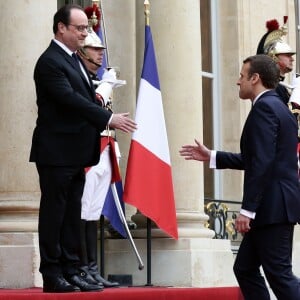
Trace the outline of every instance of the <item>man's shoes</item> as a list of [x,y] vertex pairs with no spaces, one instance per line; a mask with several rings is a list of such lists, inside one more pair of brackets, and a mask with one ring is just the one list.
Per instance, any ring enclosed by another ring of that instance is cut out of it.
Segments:
[[43,292],[48,293],[58,293],[77,292],[81,290],[76,286],[72,285],[68,282],[67,282],[65,278],[61,276],[55,277],[49,277],[43,276]]
[[79,269],[80,273],[80,275],[87,283],[95,285],[101,285],[99,286],[103,287],[103,284],[98,282],[98,280],[97,282],[89,272],[88,267],[89,266],[84,266]]
[[96,273],[90,273],[97,282],[102,284],[105,288],[114,287],[118,287],[121,285],[117,282],[113,282],[106,280],[102,277],[100,275],[97,271]]
[[103,286],[101,286],[98,284],[91,284],[84,280],[84,278],[79,275],[81,274],[76,274],[74,275],[66,277],[66,280],[72,285],[77,286],[81,291],[86,292],[97,291],[101,291],[103,290]]

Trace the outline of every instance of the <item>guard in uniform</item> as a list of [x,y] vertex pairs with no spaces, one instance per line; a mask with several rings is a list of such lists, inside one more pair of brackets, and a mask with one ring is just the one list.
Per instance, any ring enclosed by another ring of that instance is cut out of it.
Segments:
[[[119,286],[119,282],[113,282],[106,280],[99,275],[97,260],[97,227],[104,203],[105,198],[111,183],[112,175],[112,165],[110,153],[110,147],[114,146],[117,154],[119,153],[117,144],[114,140],[115,136],[115,132],[108,128],[99,135],[101,147],[100,146],[101,155],[99,163],[91,168],[86,168],[86,180],[82,199],[81,222],[81,249],[82,275],[87,282],[96,283],[105,287],[115,287]],[[111,96],[113,88],[123,85],[124,81],[117,79],[117,75],[114,69],[105,70],[101,80],[97,76],[97,70],[101,67],[105,48],[102,42],[91,26],[88,28],[88,36],[86,37],[84,47],[79,50],[79,54],[88,70],[95,87],[97,100],[99,105],[109,110],[112,110]]]
[[299,181],[300,179],[300,159],[299,161],[300,153],[300,78],[298,74],[295,74],[291,84],[284,83],[285,75],[293,70],[293,65],[294,59],[293,57],[295,53],[290,46],[282,39],[287,33],[287,23],[288,17],[285,15],[283,27],[279,28],[279,24],[276,19],[270,20],[266,22],[267,32],[263,36],[260,41],[257,50],[257,54],[265,54],[271,56],[277,63],[279,67],[280,71],[281,80],[276,90],[281,99],[289,108],[294,115],[297,121],[298,125],[298,138],[299,140],[297,152],[298,153]]

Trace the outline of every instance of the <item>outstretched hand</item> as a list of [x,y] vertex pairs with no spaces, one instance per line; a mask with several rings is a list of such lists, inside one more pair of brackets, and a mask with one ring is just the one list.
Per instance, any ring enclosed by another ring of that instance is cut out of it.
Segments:
[[196,145],[183,145],[179,152],[181,156],[182,156],[187,160],[210,161],[211,150],[210,150],[204,145],[199,143],[199,141],[195,139],[195,141]]
[[135,131],[137,129],[137,125],[132,119],[128,117],[129,115],[129,113],[120,113],[118,114],[113,114],[111,121],[109,125],[110,127],[121,130],[122,131],[127,133]]

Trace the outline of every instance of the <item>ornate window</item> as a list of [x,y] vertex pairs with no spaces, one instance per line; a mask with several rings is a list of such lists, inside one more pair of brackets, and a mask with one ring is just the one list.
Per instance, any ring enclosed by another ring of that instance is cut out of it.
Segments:
[[86,7],[91,5],[92,1],[90,0],[57,0],[58,8],[66,4],[77,4],[83,7]]
[[[204,144],[213,149],[217,149],[220,140],[218,127],[220,126],[219,96],[218,59],[218,22],[218,0],[200,0],[200,16],[201,20],[200,24],[201,28],[201,45],[202,51],[201,55],[202,59],[202,88],[203,110],[203,140]],[[205,197],[214,198],[220,198],[220,174],[211,170],[205,163],[204,170],[204,193]]]

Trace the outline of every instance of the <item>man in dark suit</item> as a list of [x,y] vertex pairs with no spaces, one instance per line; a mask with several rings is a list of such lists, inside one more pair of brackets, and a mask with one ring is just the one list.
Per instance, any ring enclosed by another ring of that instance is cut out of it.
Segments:
[[99,132],[108,127],[119,129],[125,132],[133,132],[136,128],[136,124],[128,117],[129,113],[114,114],[97,104],[93,84],[84,65],[75,52],[83,46],[87,35],[88,21],[86,14],[80,6],[72,5],[66,5],[57,11],[54,16],[53,31],[55,36],[50,45],[37,61],[34,72],[34,77],[36,88],[38,111],[38,117],[33,135],[30,161],[36,163],[39,176],[41,196],[39,220],[40,271],[43,277],[43,292],[63,292],[101,290],[102,286],[89,284],[81,277],[78,269],[79,265],[81,200],[85,179],[84,167],[95,165],[99,160]]
[[247,58],[244,62],[237,84],[240,88],[239,95],[241,99],[251,99],[253,106],[245,123],[240,143],[241,153],[235,153],[210,150],[196,140],[196,145],[184,145],[179,153],[187,160],[209,161],[212,168],[222,169],[226,168],[244,170],[244,191],[241,211],[235,222],[236,229],[244,235],[234,266],[234,272],[246,300],[269,300],[270,296],[263,277],[260,272],[261,265],[266,277],[277,299],[286,300],[300,299],[300,282],[292,273],[292,245],[294,224],[300,221],[300,189],[297,176],[297,157],[296,153],[297,139],[297,124],[292,114],[274,90],[279,80],[279,74],[278,65],[267,55],[258,55]]

